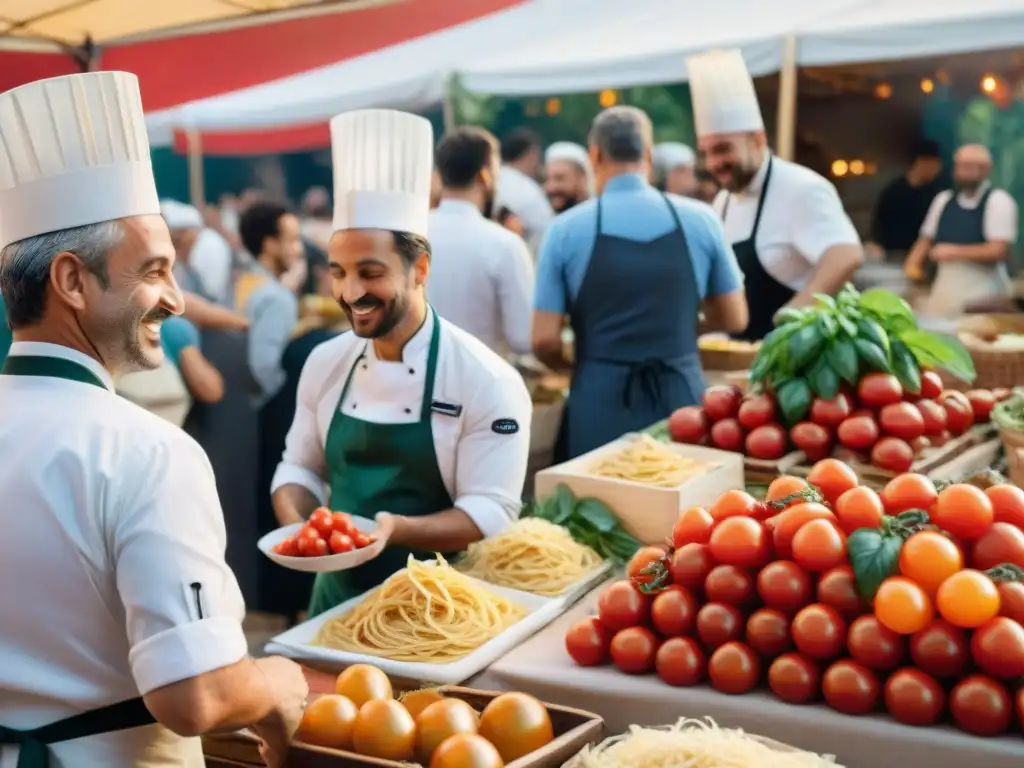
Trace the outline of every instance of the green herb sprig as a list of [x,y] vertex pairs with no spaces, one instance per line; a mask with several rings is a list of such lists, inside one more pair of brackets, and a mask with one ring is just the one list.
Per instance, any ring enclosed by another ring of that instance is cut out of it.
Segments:
[[592,498],[577,498],[565,484],[559,484],[552,495],[542,500],[527,505],[522,512],[522,517],[537,517],[566,528],[575,541],[592,548],[603,558],[620,565],[625,564],[643,544],[625,531],[619,518],[600,500]]

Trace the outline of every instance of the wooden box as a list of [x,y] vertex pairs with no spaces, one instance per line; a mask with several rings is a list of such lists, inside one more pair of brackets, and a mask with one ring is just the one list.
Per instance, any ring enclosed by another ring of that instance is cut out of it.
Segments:
[[590,474],[589,469],[598,460],[625,449],[635,437],[624,437],[569,461],[538,472],[535,481],[535,498],[539,500],[550,496],[559,484],[565,484],[577,498],[597,498],[618,516],[629,533],[645,544],[661,544],[669,537],[681,510],[694,505],[710,506],[725,490],[744,488],[743,458],[740,454],[699,446],[668,442],[663,444],[683,457],[713,464],[708,470],[689,479],[680,486],[668,488]]

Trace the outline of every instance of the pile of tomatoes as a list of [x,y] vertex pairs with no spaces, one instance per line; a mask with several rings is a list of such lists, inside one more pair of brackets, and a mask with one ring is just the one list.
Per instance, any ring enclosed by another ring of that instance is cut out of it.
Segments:
[[816,398],[811,403],[806,419],[785,429],[775,399],[769,392],[745,396],[737,387],[727,384],[706,389],[702,405],[680,408],[670,416],[667,429],[676,442],[708,444],[723,450],[741,452],[755,459],[777,460],[792,447],[804,452],[809,461],[819,461],[840,449],[847,458],[856,458],[892,472],[906,472],[927,447],[940,446],[971,428],[974,424],[987,423],[995,403],[1010,396],[1010,390],[973,390],[966,393],[944,389],[940,378],[935,372],[923,371],[920,394],[906,393],[895,375],[874,372],[863,377],[856,388],[848,388],[830,399]]
[[499,768],[545,746],[554,739],[553,725],[545,704],[524,693],[508,693],[495,696],[479,713],[467,702],[436,689],[421,689],[396,697],[388,676],[372,665],[358,664],[346,668],[337,678],[334,694],[316,697],[306,708],[296,737],[299,742],[352,752],[374,758],[405,762],[415,761],[431,768]]
[[273,547],[273,551],[279,555],[295,557],[313,557],[346,553],[369,546],[375,541],[373,537],[357,529],[352,520],[351,516],[343,512],[332,512],[324,506],[314,511],[305,525],[294,535],[290,536]]
[[708,680],[716,690],[741,695],[764,683],[778,698],[796,705],[822,698],[833,709],[856,716],[883,709],[898,721],[916,726],[938,723],[948,716],[961,729],[977,735],[1001,735],[1016,723],[1024,730],[1024,490],[1008,483],[983,489],[964,483],[939,489],[925,476],[903,473],[889,482],[880,494],[860,484],[852,468],[835,459],[824,459],[814,466],[807,480],[784,476],[772,483],[763,502],[738,489],[724,493],[711,507],[684,509],[674,529],[671,551],[647,546],[629,564],[629,578],[609,584],[599,595],[597,616],[585,618],[567,631],[566,648],[575,662],[586,667],[612,661],[623,673],[642,674],[653,671],[669,685],[690,686]]

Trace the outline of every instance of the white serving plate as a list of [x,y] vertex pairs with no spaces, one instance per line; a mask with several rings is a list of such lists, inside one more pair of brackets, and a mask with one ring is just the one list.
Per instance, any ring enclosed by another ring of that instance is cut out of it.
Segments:
[[[260,551],[277,564],[292,570],[314,573],[331,572],[347,570],[362,564],[378,556],[386,544],[386,539],[378,537],[376,541],[366,547],[345,553],[327,555],[316,557],[296,557],[281,555],[272,550],[276,545],[298,532],[306,523],[301,522],[282,527],[264,535],[257,543]],[[351,516],[353,525],[360,531],[369,535],[375,535],[377,531],[377,522],[358,516]]]
[[493,585],[474,579],[484,588],[526,608],[530,611],[524,618],[462,659],[444,664],[395,661],[382,657],[335,650],[311,645],[323,624],[350,611],[367,598],[370,592],[355,597],[338,606],[271,639],[265,648],[266,653],[281,655],[298,661],[317,662],[318,667],[335,670],[357,663],[365,663],[373,665],[390,675],[430,683],[455,685],[465,681],[481,671],[557,618],[567,608],[567,597],[546,598]]

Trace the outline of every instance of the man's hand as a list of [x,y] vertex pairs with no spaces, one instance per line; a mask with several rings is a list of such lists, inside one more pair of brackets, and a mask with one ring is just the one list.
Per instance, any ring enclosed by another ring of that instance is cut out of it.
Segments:
[[269,657],[256,661],[277,703],[271,714],[261,722],[251,726],[251,730],[261,739],[260,754],[268,768],[278,768],[283,765],[292,740],[301,722],[309,691],[308,684],[300,666],[294,662],[281,657]]
[[379,528],[374,533],[375,538],[379,541],[383,540],[386,544],[394,536],[396,528],[401,522],[402,518],[387,512],[381,512],[374,516]]

